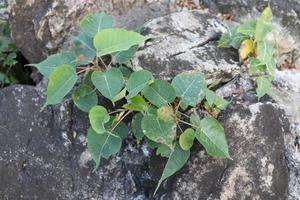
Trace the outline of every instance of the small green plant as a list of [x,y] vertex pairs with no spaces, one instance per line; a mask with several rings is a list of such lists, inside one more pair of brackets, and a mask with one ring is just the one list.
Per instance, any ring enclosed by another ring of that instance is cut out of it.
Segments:
[[[18,51],[14,43],[11,41],[10,36],[10,30],[8,21],[4,18],[0,18],[0,70],[0,88],[1,88],[5,85],[14,84],[17,80],[10,72],[13,66],[17,65],[17,55]],[[0,4],[0,9],[5,8],[8,6],[5,4]]]
[[[144,36],[137,32],[127,30],[120,28],[113,28],[113,18],[103,13],[87,15],[80,23],[81,33],[74,38],[74,50],[52,55],[40,63],[29,65],[36,67],[49,81],[47,91],[47,99],[44,106],[60,103],[67,94],[73,90],[72,97],[75,105],[81,110],[88,113],[91,127],[87,130],[88,148],[96,165],[95,170],[99,167],[101,160],[109,158],[120,150],[122,142],[128,135],[128,128],[124,121],[125,117],[131,118],[131,130],[138,143],[145,140],[151,148],[155,149],[157,154],[169,158],[155,192],[163,181],[181,168],[187,161],[190,155],[190,150],[195,140],[201,143],[209,155],[219,158],[229,158],[228,146],[225,137],[224,130],[220,123],[214,118],[221,110],[226,108],[229,103],[208,88],[204,76],[198,72],[184,72],[177,75],[171,82],[164,80],[155,79],[150,71],[142,70],[132,72],[125,66],[137,50],[139,45],[150,39],[154,36]],[[190,110],[197,108],[206,110],[213,115],[201,118],[196,114],[185,114]],[[98,96],[104,97],[112,103],[108,106],[98,105]],[[80,83],[74,89],[75,83]]]
[[260,18],[256,19],[252,19],[246,22],[235,27],[230,28],[227,32],[224,33],[219,41],[219,47],[227,48],[232,47],[240,50],[240,58],[243,60],[247,60],[249,64],[249,73],[255,77],[257,85],[256,91],[259,98],[270,92],[271,87],[271,83],[274,78],[276,67],[276,60],[274,56],[276,50],[271,43],[266,40],[266,35],[273,30],[270,22],[272,19],[272,12],[270,7],[268,6],[261,14]]

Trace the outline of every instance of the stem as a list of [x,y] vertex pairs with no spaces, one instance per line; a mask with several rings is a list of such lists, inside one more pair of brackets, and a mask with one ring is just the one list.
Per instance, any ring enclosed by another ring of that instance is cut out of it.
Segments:
[[184,121],[180,119],[177,120],[182,123],[190,126],[195,128],[199,128],[198,127],[190,123]]
[[126,111],[128,112],[124,114],[120,119],[114,126],[111,130],[112,133],[113,131],[125,117],[129,115],[132,111],[128,110],[130,111]]
[[107,114],[109,114],[109,115],[120,112],[128,110],[126,109],[118,109],[113,111]]
[[78,75],[83,72],[89,71],[91,68],[86,68],[81,70],[75,73],[77,73],[77,75]]
[[104,65],[105,69],[107,69],[107,65],[105,63],[102,59],[103,58],[99,57],[100,60],[103,65]]
[[177,126],[180,130],[182,134],[183,132],[183,131],[179,123],[178,122],[177,120],[176,122]]
[[182,115],[188,118],[189,118],[191,117],[186,114],[179,111],[176,112],[178,112]]

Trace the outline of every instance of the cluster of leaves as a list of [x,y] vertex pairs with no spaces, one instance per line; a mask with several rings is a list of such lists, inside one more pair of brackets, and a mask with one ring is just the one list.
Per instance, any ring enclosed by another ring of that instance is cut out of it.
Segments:
[[[10,72],[11,68],[17,64],[17,55],[18,51],[14,43],[10,38],[10,30],[8,20],[4,18],[0,18],[0,61],[1,65],[0,70],[0,88],[1,88],[6,84],[12,84],[18,81],[16,79]],[[0,9],[6,8],[8,6],[5,4],[0,4]]]
[[274,78],[275,71],[276,67],[276,60],[274,55],[276,50],[271,43],[266,40],[266,35],[273,30],[270,22],[272,19],[272,12],[269,6],[265,8],[261,15],[259,19],[252,19],[246,22],[235,27],[230,28],[227,32],[224,33],[219,41],[219,47],[227,48],[232,47],[240,50],[240,59],[245,60],[249,63],[249,73],[256,78],[257,87],[256,91],[259,98],[270,92],[271,87],[271,83]]
[[[88,113],[91,126],[88,131],[88,148],[96,165],[95,170],[100,164],[101,159],[107,159],[119,151],[123,140],[127,137],[129,130],[123,119],[132,115],[131,128],[132,132],[138,143],[145,140],[151,148],[155,149],[157,154],[168,158],[166,165],[158,185],[157,190],[162,182],[181,168],[187,161],[190,155],[190,150],[195,140],[201,143],[209,155],[220,158],[229,158],[228,146],[225,137],[224,130],[220,123],[212,116],[201,119],[197,114],[186,115],[187,110],[194,108],[204,108],[215,117],[229,103],[208,88],[204,76],[198,72],[178,74],[171,82],[154,78],[151,72],[144,70],[132,72],[124,66],[138,49],[138,46],[154,36],[144,36],[136,32],[118,28],[113,28],[113,18],[103,13],[87,15],[80,23],[81,33],[74,38],[75,50],[56,54],[37,64],[29,64],[39,69],[44,76],[49,78],[46,101],[45,106],[59,103],[73,88],[79,82],[79,86],[75,87],[72,96],[75,105],[81,110]],[[103,97],[110,101],[113,109],[98,105],[98,96]],[[77,80],[83,77],[81,82]]]

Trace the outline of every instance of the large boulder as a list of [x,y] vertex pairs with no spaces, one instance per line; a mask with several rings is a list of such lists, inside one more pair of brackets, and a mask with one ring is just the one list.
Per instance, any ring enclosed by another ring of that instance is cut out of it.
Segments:
[[230,79],[237,74],[239,70],[237,53],[229,49],[221,49],[217,47],[217,41],[226,28],[220,20],[206,11],[186,11],[182,12],[173,13],[167,16],[158,18],[146,23],[143,27],[143,32],[146,34],[152,34],[159,37],[149,42],[139,51],[138,51],[132,61],[132,68],[135,70],[141,68],[147,69],[154,73],[157,77],[164,79],[171,79],[177,74],[184,71],[199,71],[204,73],[208,79],[215,81],[220,79],[224,81]]
[[164,195],[169,199],[179,200],[184,199],[237,200],[253,199],[262,200],[278,200],[287,199],[288,181],[288,172],[284,157],[285,153],[283,136],[289,133],[289,125],[283,111],[279,109],[277,105],[270,103],[252,103],[249,105],[232,105],[227,111],[222,114],[220,118],[224,127],[226,135],[229,145],[230,153],[232,160],[223,160],[213,159],[207,156],[203,150],[193,152],[190,160],[180,176],[176,176],[170,184],[172,189],[167,191]]
[[48,55],[64,48],[68,48],[70,44],[70,38],[75,32],[79,30],[79,21],[86,15],[95,12],[104,11],[116,17],[116,26],[124,26],[128,28],[135,28],[141,25],[145,22],[156,17],[165,15],[169,13],[169,7],[168,0],[157,1],[147,0],[107,0],[103,1],[93,0],[49,0],[45,1],[35,0],[17,0],[11,5],[10,14],[10,21],[13,39],[14,39],[18,48],[27,59],[30,62],[38,62],[42,60]]
[[139,148],[132,147],[135,143],[128,140],[121,153],[109,161],[104,161],[100,169],[93,173],[93,166],[90,155],[86,149],[86,131],[88,127],[88,121],[85,115],[74,108],[72,102],[66,101],[60,105],[56,106],[40,111],[41,107],[45,101],[43,93],[39,87],[25,86],[13,86],[0,90],[0,97],[0,181],[0,196],[4,199],[22,199],[26,200],[37,199],[42,199],[46,200],[55,199],[75,200],[106,199],[112,199],[121,200],[139,198],[144,199],[148,192],[149,188],[154,187],[154,183],[149,176],[147,171],[148,161],[149,157],[143,153],[142,148],[147,154],[147,148],[141,145]]

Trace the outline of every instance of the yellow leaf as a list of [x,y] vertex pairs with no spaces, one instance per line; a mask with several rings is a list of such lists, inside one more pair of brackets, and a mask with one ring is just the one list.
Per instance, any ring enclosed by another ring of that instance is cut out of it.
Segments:
[[247,58],[247,57],[250,53],[254,52],[255,48],[254,50],[254,45],[252,40],[250,39],[246,39],[248,40],[244,40],[241,46],[240,51],[240,58],[243,59]]

